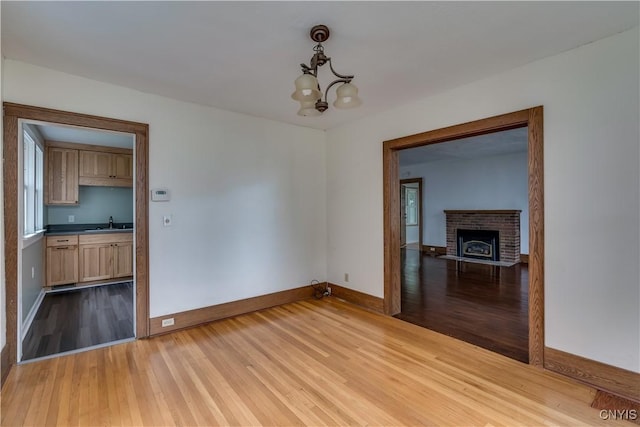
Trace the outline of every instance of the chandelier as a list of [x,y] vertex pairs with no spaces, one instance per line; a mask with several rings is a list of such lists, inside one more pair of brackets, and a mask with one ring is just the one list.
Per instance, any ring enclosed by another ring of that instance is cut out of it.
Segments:
[[[299,102],[301,107],[297,114],[301,116],[318,116],[328,109],[327,94],[334,85],[342,83],[336,90],[336,99],[333,104],[336,108],[342,109],[353,108],[361,105],[361,100],[358,96],[358,88],[350,82],[355,75],[343,75],[336,72],[333,68],[330,57],[326,56],[322,43],[328,39],[330,34],[328,27],[324,25],[316,25],[310,31],[310,38],[318,44],[312,48],[315,52],[310,61],[310,65],[300,64],[303,74],[295,80],[296,91],[290,97]],[[336,78],[325,88],[324,97],[317,79],[318,75],[318,68],[326,64],[327,62],[331,71]]]

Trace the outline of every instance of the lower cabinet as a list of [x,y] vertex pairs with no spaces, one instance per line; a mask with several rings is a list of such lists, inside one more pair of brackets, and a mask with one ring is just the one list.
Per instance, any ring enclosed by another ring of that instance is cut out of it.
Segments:
[[120,242],[115,244],[112,248],[113,258],[113,277],[116,278],[131,276],[133,275],[133,243]]
[[70,284],[78,282],[78,235],[66,235],[64,236],[50,236],[46,238],[46,286],[52,286]]
[[80,268],[80,282],[94,281],[108,279],[112,277],[111,273],[112,255],[112,246],[109,244],[89,244],[85,245],[81,245],[79,250]]
[[133,275],[133,233],[113,233],[78,235],[46,236],[46,286],[53,286],[105,280],[116,278],[128,277]]
[[101,234],[79,235],[79,282],[86,282],[133,276],[133,237],[132,233],[115,233],[111,234]]

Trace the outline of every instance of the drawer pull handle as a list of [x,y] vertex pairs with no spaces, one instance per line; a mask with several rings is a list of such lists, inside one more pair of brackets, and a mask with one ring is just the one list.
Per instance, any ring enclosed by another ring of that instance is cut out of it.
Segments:
[[65,250],[70,248],[67,246],[63,247],[56,247],[56,250]]
[[55,241],[60,242],[67,242],[70,240],[68,239],[61,240],[59,239]]

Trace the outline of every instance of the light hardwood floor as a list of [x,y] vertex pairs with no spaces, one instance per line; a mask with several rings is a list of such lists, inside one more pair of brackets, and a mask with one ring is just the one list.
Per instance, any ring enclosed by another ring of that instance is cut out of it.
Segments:
[[591,388],[474,346],[397,319],[376,314],[332,298],[293,303],[158,337],[14,367],[3,388],[1,398],[1,425],[306,425],[530,425],[625,425],[619,421],[600,421],[598,409],[589,408],[596,392]]

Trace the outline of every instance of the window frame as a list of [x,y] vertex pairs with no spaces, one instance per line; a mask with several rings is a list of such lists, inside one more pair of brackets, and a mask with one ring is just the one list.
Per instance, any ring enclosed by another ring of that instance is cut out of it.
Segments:
[[[18,233],[21,239],[23,249],[40,240],[43,236],[46,230],[44,224],[44,171],[45,167],[44,163],[45,151],[44,144],[41,137],[28,126],[28,123],[23,122],[21,127],[20,140],[22,147],[19,151],[20,157],[20,171],[19,184],[22,188],[19,204],[23,210],[19,223],[19,228]],[[25,181],[26,175],[26,170],[25,166],[29,160],[30,167],[33,171],[32,189],[30,190]],[[25,159],[25,147],[33,141],[33,148],[28,151],[29,159]],[[33,212],[29,212],[26,200],[33,197],[32,208]],[[31,222],[31,228],[27,228],[27,222]]]

